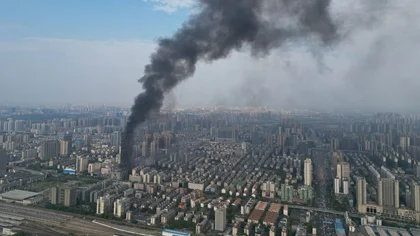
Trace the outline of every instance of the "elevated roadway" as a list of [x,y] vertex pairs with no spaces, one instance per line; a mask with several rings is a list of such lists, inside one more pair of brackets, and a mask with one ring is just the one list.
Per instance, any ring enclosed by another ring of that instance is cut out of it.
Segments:
[[296,205],[288,205],[289,208],[294,209],[309,210],[307,211],[319,212],[331,214],[342,216],[346,215],[345,214],[345,212],[342,212],[328,209],[324,208],[320,208],[304,206]]

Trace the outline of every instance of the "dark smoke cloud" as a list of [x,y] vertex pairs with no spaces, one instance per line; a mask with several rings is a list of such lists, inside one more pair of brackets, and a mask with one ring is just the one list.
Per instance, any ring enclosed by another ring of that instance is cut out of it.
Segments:
[[149,114],[153,111],[159,111],[163,104],[165,93],[169,92],[180,82],[192,76],[196,68],[196,63],[200,60],[210,62],[226,57],[234,50],[239,50],[246,45],[250,47],[253,55],[262,56],[290,41],[301,40],[310,40],[321,45],[329,45],[337,39],[337,29],[329,14],[330,0],[200,0],[199,5],[199,13],[194,15],[177,31],[173,37],[159,40],[156,52],[151,55],[151,63],[145,67],[144,75],[139,81],[143,86],[144,92],[136,97],[126,128],[122,146],[122,165],[130,169],[134,166],[132,158],[133,134],[136,127],[147,119]]

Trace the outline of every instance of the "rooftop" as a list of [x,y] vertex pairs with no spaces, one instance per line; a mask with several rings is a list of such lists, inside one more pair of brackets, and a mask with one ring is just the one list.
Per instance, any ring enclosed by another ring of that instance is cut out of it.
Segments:
[[279,213],[281,208],[281,204],[275,203],[273,203],[270,205],[269,212],[272,212]]
[[181,231],[174,230],[168,229],[163,229],[163,232],[170,233],[173,235],[180,236],[187,236],[191,235],[190,233]]
[[3,198],[8,199],[21,201],[26,199],[31,198],[35,196],[40,195],[40,193],[26,191],[20,190],[14,190],[1,194],[0,195]]
[[343,227],[343,225],[340,219],[335,219],[335,224],[336,234],[339,235],[345,235],[345,231]]
[[265,202],[259,201],[256,206],[255,209],[256,209],[264,211],[266,208],[268,204],[269,203]]
[[278,213],[270,211],[268,211],[263,221],[265,223],[275,225],[277,221],[278,217]]
[[254,209],[248,219],[250,221],[259,221],[263,214],[264,214],[264,210],[262,210]]

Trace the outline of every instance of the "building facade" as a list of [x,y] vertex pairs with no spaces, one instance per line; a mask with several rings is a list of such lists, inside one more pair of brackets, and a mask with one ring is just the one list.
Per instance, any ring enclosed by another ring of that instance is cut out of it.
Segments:
[[304,162],[304,184],[307,186],[312,186],[312,163],[311,159],[307,158]]
[[217,231],[221,231],[223,232],[226,228],[226,218],[227,214],[226,211],[226,207],[222,206],[215,208],[215,230]]

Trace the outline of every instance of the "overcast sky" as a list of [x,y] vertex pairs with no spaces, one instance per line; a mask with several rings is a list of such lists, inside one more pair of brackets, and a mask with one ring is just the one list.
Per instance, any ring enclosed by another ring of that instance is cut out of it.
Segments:
[[[266,105],[276,108],[303,108],[329,110],[400,111],[418,111],[420,98],[420,2],[416,0],[399,0],[395,3],[381,4],[359,4],[370,0],[355,0],[351,1],[333,0],[332,14],[348,35],[342,42],[329,48],[314,48],[310,46],[289,46],[278,50],[263,58],[252,59],[245,48],[225,59],[209,64],[200,63],[194,77],[184,82],[174,91],[177,103],[181,105]],[[143,69],[155,47],[155,40],[162,36],[169,36],[187,19],[193,0],[166,1],[162,0],[90,1],[79,0],[67,1],[23,1],[18,0],[0,2],[0,104],[36,105],[91,104],[130,105],[135,95],[142,91],[136,80],[142,76]],[[31,9],[30,13],[24,9]]]

